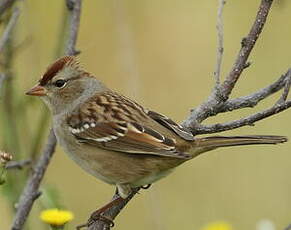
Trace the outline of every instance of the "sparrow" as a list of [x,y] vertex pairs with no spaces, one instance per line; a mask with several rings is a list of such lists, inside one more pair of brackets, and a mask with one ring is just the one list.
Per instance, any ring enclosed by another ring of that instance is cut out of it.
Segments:
[[264,135],[195,137],[191,132],[164,115],[148,109],[134,101],[108,88],[90,73],[81,68],[76,58],[72,56],[64,56],[49,66],[36,85],[28,91],[26,95],[38,96],[46,103],[52,114],[53,128],[58,142],[71,159],[91,175],[109,184],[116,186],[119,195],[123,200],[129,196],[133,188],[144,186],[155,182],[171,173],[175,168],[183,163],[196,157],[202,153],[221,147],[260,144],[276,144],[286,142],[287,138],[283,136]]

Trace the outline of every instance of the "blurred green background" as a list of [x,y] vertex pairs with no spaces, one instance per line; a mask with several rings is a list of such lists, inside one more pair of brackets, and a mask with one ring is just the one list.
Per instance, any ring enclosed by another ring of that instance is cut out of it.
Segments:
[[[217,8],[217,1],[179,0],[98,0],[92,1],[84,0],[77,48],[83,51],[79,57],[83,66],[112,88],[136,100],[145,106],[169,116],[178,121],[185,119],[190,109],[198,105],[208,96],[213,84],[213,73],[215,64],[217,38],[215,29]],[[156,183],[151,189],[141,192],[128,206],[115,221],[117,229],[123,230],[138,229],[172,230],[177,229],[198,229],[207,223],[218,220],[224,220],[230,222],[236,230],[254,229],[257,222],[262,219],[271,219],[279,230],[291,223],[291,184],[290,175],[291,161],[290,152],[291,142],[278,146],[240,147],[213,151],[183,165],[167,178]],[[0,150],[19,151],[18,158],[25,159],[33,153],[39,153],[47,135],[49,126],[48,111],[39,99],[24,96],[25,90],[34,85],[46,68],[60,52],[65,8],[64,1],[58,0],[43,1],[35,0],[26,0],[19,4],[21,13],[13,39],[14,51],[11,68],[14,74],[11,80],[13,96],[11,110],[12,115],[7,116],[6,103],[7,98],[1,96],[0,123]],[[248,94],[273,82],[290,67],[291,53],[291,1],[276,0],[264,30],[250,58],[252,65],[245,70],[233,93],[233,97]],[[75,218],[68,229],[86,221],[92,211],[109,200],[115,189],[85,173],[58,148],[45,176],[42,186],[59,198],[55,202],[74,212]],[[260,1],[245,0],[243,1],[228,1],[224,8],[225,50],[222,77],[227,74],[240,47],[240,41],[247,33],[253,21]],[[287,111],[257,123],[255,127],[246,127],[222,134],[267,134],[291,136],[291,111]],[[8,183],[0,187],[0,230],[8,230],[12,220],[11,199]],[[278,99],[279,93],[262,102],[258,107],[220,115],[205,122],[209,123],[225,121],[238,118],[270,106]],[[45,194],[42,199],[38,199],[29,218],[29,229],[47,229],[38,218],[40,210],[49,202]],[[10,181],[10,187],[21,185],[21,176],[26,171],[10,171],[18,181]],[[14,123],[17,132],[13,133],[9,128],[8,123]],[[13,137],[8,144],[7,134]]]

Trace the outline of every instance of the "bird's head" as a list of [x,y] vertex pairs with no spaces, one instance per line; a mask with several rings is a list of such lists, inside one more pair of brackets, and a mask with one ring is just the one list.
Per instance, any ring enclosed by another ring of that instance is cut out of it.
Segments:
[[48,106],[52,111],[54,113],[58,113],[71,106],[76,103],[83,98],[88,97],[92,94],[93,90],[96,93],[104,88],[104,87],[100,82],[87,72],[80,68],[79,64],[76,58],[72,56],[64,56],[56,61],[48,67],[46,71],[42,76],[37,85],[36,85],[25,93],[28,95],[41,97]]

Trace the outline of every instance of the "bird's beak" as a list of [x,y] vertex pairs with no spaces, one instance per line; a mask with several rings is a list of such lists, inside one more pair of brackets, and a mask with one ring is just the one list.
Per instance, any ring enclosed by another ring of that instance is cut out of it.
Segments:
[[37,85],[35,86],[28,91],[27,90],[26,95],[37,96],[43,96],[47,95],[47,91],[43,86]]

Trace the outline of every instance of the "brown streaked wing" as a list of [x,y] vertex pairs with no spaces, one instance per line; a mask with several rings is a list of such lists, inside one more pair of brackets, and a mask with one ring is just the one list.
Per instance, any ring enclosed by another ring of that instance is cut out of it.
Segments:
[[189,158],[190,155],[180,152],[176,148],[174,139],[166,137],[161,133],[149,127],[145,124],[149,122],[154,122],[145,112],[142,107],[124,97],[112,92],[106,92],[92,98],[80,108],[74,112],[72,116],[68,118],[68,123],[74,136],[80,141],[87,144],[96,145],[102,148],[122,152],[140,154],[148,154],[160,156],[166,156],[180,158]]
[[182,138],[189,141],[193,141],[194,139],[194,137],[192,133],[186,129],[169,118],[163,115],[153,111],[148,111],[147,113],[149,117],[150,117],[162,125],[176,133],[178,135]]
[[136,126],[136,124],[127,123],[127,128],[125,128],[125,124],[119,124],[111,122],[100,122],[102,123],[97,123],[95,127],[83,128],[83,131],[73,134],[80,142],[98,146],[98,147],[110,150],[134,154],[147,154],[161,156],[165,156],[179,158],[184,158],[186,159],[190,157],[190,155],[180,152],[176,149],[174,140],[170,138],[165,137],[159,133],[149,128],[140,125]]

